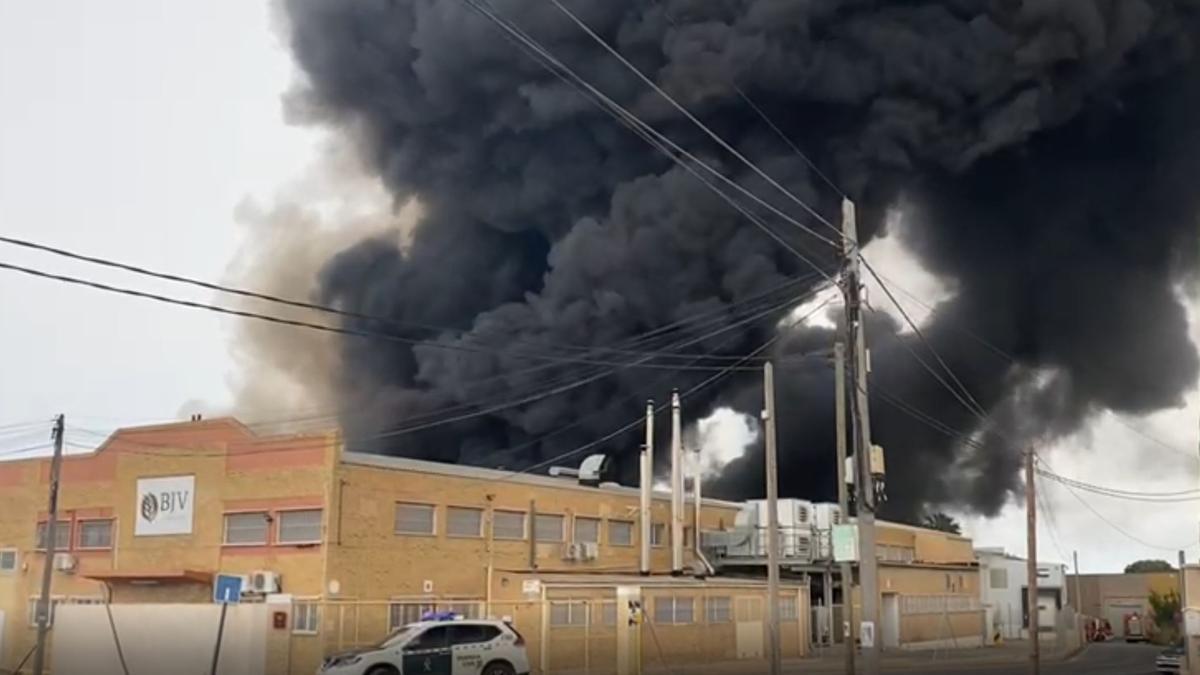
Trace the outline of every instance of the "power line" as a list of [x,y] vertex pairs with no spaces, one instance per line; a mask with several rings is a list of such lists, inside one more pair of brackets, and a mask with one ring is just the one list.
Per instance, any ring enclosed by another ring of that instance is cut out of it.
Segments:
[[[153,278],[194,286],[208,290],[356,319],[382,323],[405,329],[417,329],[435,331],[443,333],[460,333],[461,329],[418,322],[402,321],[387,317],[346,310],[327,305],[285,298],[278,296],[209,282],[194,278],[154,270],[118,261],[83,254],[65,249],[18,238],[0,236],[0,242],[93,264],[121,270]],[[549,347],[590,352],[600,351],[643,356],[649,354],[665,358],[690,358],[695,355],[666,352],[653,352],[628,350],[617,348],[544,342],[515,338],[513,342],[529,344],[540,349]],[[704,357],[710,360],[736,361],[741,357],[713,355]]]
[[[792,201],[800,206],[812,216],[835,232],[839,239],[843,237],[840,228],[836,227],[810,206],[760,168],[696,117],[626,58],[558,0],[549,0],[554,6],[641,80],[702,131],[756,174]],[[816,238],[838,249],[840,247],[835,242],[792,220],[795,225],[802,228]]]
[[680,366],[668,364],[654,364],[644,362],[657,357],[652,353],[642,361],[625,362],[531,354],[518,354],[489,349],[415,339],[374,331],[331,326],[224,307],[217,305],[187,300],[103,283],[71,276],[56,274],[0,261],[0,269],[6,269],[37,277],[170,304],[284,325],[365,338],[381,339],[419,346],[477,353],[497,354],[520,359],[533,359],[564,363],[674,370],[695,370],[708,371],[721,370],[720,366]]
[[[658,149],[672,161],[692,174],[697,175],[692,167],[681,159],[680,155],[782,219],[817,238],[831,244],[830,241],[712,167],[658,131],[600,91],[551,54],[546,48],[510,21],[499,16],[494,10],[478,0],[463,0],[473,9],[493,22],[535,55],[534,60],[554,74],[578,90],[584,90],[592,96],[585,96],[604,111],[631,129],[637,135]],[[783,241],[759,219],[751,218],[752,222],[778,242]],[[714,189],[715,193],[741,212],[746,213],[744,209],[725,193]],[[814,264],[789,245],[783,244],[787,249],[809,264]],[[703,181],[711,190],[713,184]]]
[[1200,494],[1196,490],[1162,493],[1136,492],[1119,490],[1097,486],[1064,477],[1044,469],[1038,469],[1038,474],[1047,479],[1072,488],[1098,495],[1121,500],[1156,503],[1182,503],[1200,501]]

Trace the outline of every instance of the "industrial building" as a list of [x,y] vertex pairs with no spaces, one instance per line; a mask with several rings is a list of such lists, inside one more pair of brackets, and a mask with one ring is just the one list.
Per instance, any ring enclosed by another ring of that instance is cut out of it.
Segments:
[[[681,497],[687,522],[679,537],[671,536],[671,494],[647,495],[646,537],[642,537],[642,490],[567,476],[551,477],[343,451],[338,434],[263,436],[229,418],[120,429],[92,454],[68,456],[63,462],[52,592],[55,608],[112,602],[132,642],[163,627],[155,606],[183,607],[171,615],[210,616],[215,575],[242,575],[246,603],[261,603],[272,611],[245,624],[263,635],[244,644],[274,672],[311,673],[325,654],[373,641],[431,609],[511,619],[523,634],[537,673],[587,668],[597,672],[616,671],[631,660],[685,662],[763,659],[767,592],[756,556],[763,543],[755,504]],[[885,647],[979,638],[978,575],[968,539],[887,522],[878,533]],[[34,644],[34,610],[43,564],[49,460],[40,458],[0,463],[0,669],[11,669]],[[785,545],[781,643],[785,658],[806,656],[813,633],[809,582],[828,573],[819,526],[805,549],[797,531]],[[813,505],[813,525],[842,516]],[[67,608],[62,616],[85,616],[92,608]],[[77,626],[72,635],[101,636]],[[90,654],[95,663],[107,658],[100,650]],[[138,615],[146,631],[130,625]]]
[[1108,620],[1116,637],[1123,638],[1126,634],[1126,620],[1135,614],[1144,622],[1152,616],[1149,600],[1150,593],[1166,594],[1171,592],[1180,593],[1180,574],[1176,572],[1156,572],[1148,573],[1067,575],[1068,583],[1071,590],[1079,589],[1080,609],[1084,615]]
[[[1028,575],[1027,560],[1007,554],[1002,548],[980,548],[975,551],[980,565],[982,605],[987,615],[987,625],[991,639],[1028,639],[1029,616]],[[1037,567],[1038,613],[1038,627],[1041,634],[1054,634],[1066,599],[1065,586],[1066,568],[1063,564],[1038,562]]]

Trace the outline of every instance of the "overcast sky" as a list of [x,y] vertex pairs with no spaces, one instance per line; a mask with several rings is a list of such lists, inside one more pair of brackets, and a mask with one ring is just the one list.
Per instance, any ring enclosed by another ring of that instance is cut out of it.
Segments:
[[[234,209],[248,199],[266,201],[315,162],[322,134],[283,123],[280,96],[295,75],[265,3],[228,0],[200,3],[167,3],[133,0],[116,3],[0,0],[0,233],[210,280],[222,279],[242,240]],[[239,373],[230,354],[233,321],[195,310],[170,307],[0,271],[0,453],[46,444],[46,428],[6,430],[7,425],[65,414],[77,440],[122,424],[175,419],[190,400],[218,408],[231,405]],[[1167,411],[1143,420],[1103,416],[1085,432],[1044,451],[1047,463],[1060,473],[1128,490],[1167,491],[1197,487],[1200,398],[1193,394],[1186,409]],[[1175,558],[1174,550],[1186,545],[1195,560],[1200,526],[1195,504],[1137,504],[1083,494],[1087,507],[1063,488],[1047,486],[1045,504],[1054,521],[1040,529],[1041,558],[1066,561],[1077,548],[1083,571],[1116,571],[1129,561],[1146,557]],[[207,295],[0,245],[0,260],[209,301]],[[943,291],[890,239],[867,250],[885,274],[930,301]],[[1024,553],[1024,512],[1014,504],[997,519],[965,518],[965,524],[979,545],[1001,545],[1018,554]]]

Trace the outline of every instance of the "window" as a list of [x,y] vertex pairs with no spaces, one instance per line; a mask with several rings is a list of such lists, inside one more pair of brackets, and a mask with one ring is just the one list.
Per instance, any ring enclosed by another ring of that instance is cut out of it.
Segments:
[[1008,570],[1004,568],[992,568],[989,574],[990,588],[995,589],[1008,589]]
[[664,546],[667,542],[666,525],[662,523],[653,523],[651,529],[651,545],[658,547]]
[[319,605],[315,602],[300,602],[298,601],[293,604],[293,628],[292,632],[298,634],[317,634],[319,625]]
[[318,509],[307,510],[281,511],[278,516],[279,520],[278,543],[283,544],[312,544],[321,542],[322,522],[322,510]]
[[633,546],[633,522],[629,521],[610,520],[608,523],[608,544],[614,546]]
[[615,627],[617,623],[617,603],[614,601],[602,601],[595,604],[597,611],[597,617],[594,624],[609,627]]
[[450,627],[450,642],[451,646],[487,643],[501,635],[500,629],[491,625],[455,625]]
[[581,517],[576,516],[574,520],[574,540],[578,542],[599,543],[600,527],[600,522],[599,518]]
[[0,573],[16,571],[17,563],[17,549],[0,549]]
[[587,604],[582,601],[552,601],[550,609],[550,625],[555,627],[576,626],[583,626],[587,624]]
[[428,629],[412,641],[405,647],[405,651],[419,651],[441,649],[448,647],[449,643],[449,626],[436,626]]
[[409,624],[420,621],[422,616],[428,612],[434,611],[435,606],[427,603],[393,603],[389,605],[389,632]]
[[689,597],[657,597],[654,603],[654,624],[689,624],[693,622],[693,599]]
[[233,513],[225,515],[225,522],[224,545],[265,545],[268,541],[269,522],[267,514],[262,512],[254,512],[252,513]]
[[538,542],[561,542],[564,538],[564,525],[565,521],[564,516],[548,514],[536,514],[535,519],[535,536]]
[[482,537],[482,510],[476,508],[454,507],[447,507],[446,534],[452,537],[466,537],[477,538]]
[[781,621],[794,621],[798,620],[798,605],[797,598],[793,596],[780,596],[780,617]]
[[522,512],[506,511],[495,511],[493,517],[493,538],[498,539],[518,540],[526,538],[526,514]]
[[435,531],[434,507],[430,505],[420,504],[398,503],[396,507],[394,533],[399,534],[422,535],[433,535]]
[[711,624],[716,623],[726,623],[732,621],[731,608],[731,598],[727,596],[708,597],[705,602],[706,616],[706,621]]
[[[70,549],[71,533],[71,525],[69,521],[57,521],[55,532],[55,549],[58,551],[65,551]],[[40,522],[37,524],[36,537],[36,543],[35,548],[38,550],[46,550],[46,536],[47,522]]]
[[112,547],[112,520],[88,520],[79,522],[79,537],[78,546],[82,549],[107,549]]

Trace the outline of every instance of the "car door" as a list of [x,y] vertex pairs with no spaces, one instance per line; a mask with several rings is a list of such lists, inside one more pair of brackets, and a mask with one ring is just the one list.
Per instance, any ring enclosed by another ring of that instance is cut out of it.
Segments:
[[496,638],[501,634],[501,630],[495,626],[486,624],[455,624],[450,627],[450,640],[453,663],[453,675],[480,675],[484,666],[495,658]]
[[403,675],[453,675],[453,663],[449,640],[449,626],[432,626],[406,644],[403,649],[401,669]]

